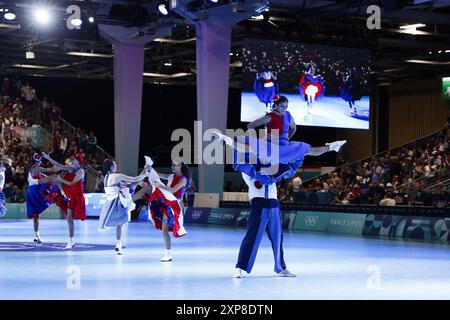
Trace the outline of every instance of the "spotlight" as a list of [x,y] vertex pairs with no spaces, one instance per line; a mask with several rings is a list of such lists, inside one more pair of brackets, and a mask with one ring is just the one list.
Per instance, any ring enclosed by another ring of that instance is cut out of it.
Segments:
[[16,14],[12,12],[7,9],[5,9],[4,17],[6,20],[10,20],[10,21],[15,19],[16,18]]
[[214,3],[218,3],[218,0],[209,0]]
[[259,15],[260,14],[265,11],[269,11],[270,3],[269,1],[264,1],[266,2],[263,2],[260,6],[255,9],[255,13],[256,11]]
[[158,6],[158,10],[159,10],[161,14],[166,15],[168,14],[168,12],[167,8],[165,4],[161,4]]
[[70,22],[73,26],[77,26],[75,27],[81,26],[82,22],[82,20],[78,18],[74,19],[73,18]]
[[26,52],[26,59],[35,59],[35,55],[34,52],[33,52],[30,50]]
[[43,25],[48,23],[50,20],[50,16],[49,12],[45,9],[40,8],[39,10],[38,8],[34,14],[34,16],[35,18],[38,23]]
[[95,20],[94,17],[90,16],[88,19],[88,20],[90,23],[94,23]]

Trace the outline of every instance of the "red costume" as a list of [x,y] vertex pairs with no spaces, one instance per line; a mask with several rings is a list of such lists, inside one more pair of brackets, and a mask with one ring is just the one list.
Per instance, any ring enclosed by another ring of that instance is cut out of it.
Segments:
[[[68,199],[64,199],[62,195],[60,195],[56,204],[59,207],[67,214],[67,210],[70,209],[73,211],[73,219],[86,220],[86,208],[84,194],[83,179],[82,179],[71,186],[63,184],[63,189]],[[62,178],[67,181],[72,182],[77,174],[74,173],[67,172],[63,174]]]
[[[151,194],[144,197],[146,199],[149,210],[149,217],[156,229],[161,230],[164,216],[168,217],[169,231],[172,231],[175,237],[181,237],[187,234],[183,224],[183,212],[180,204],[187,186],[181,188],[173,194],[163,189],[155,188]],[[184,176],[178,176],[171,174],[168,179],[168,185],[171,187],[175,187]]]

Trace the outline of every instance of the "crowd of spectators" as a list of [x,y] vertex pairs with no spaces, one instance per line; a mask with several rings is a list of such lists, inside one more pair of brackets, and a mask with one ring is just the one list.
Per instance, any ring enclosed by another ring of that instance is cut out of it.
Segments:
[[[353,164],[343,163],[333,171],[304,184],[299,174],[290,181],[283,181],[278,184],[278,195],[280,202],[288,203],[306,201],[303,197],[297,197],[298,193],[309,194],[317,192],[328,193],[330,197],[322,197],[332,204],[376,204],[389,206],[396,205],[430,205],[446,206],[450,204],[442,197],[437,200],[433,200],[438,196],[446,196],[450,200],[450,190],[448,184],[443,182],[450,179],[450,120],[441,128],[440,132],[417,144],[392,150],[375,156],[368,160]],[[245,183],[234,187],[229,180],[226,184],[225,191],[242,192],[247,192]],[[426,189],[431,185],[436,186],[431,190]]]
[[[441,181],[449,178],[450,170],[450,136],[449,132],[450,122],[447,122],[438,134],[431,137],[420,146],[405,147],[372,157],[370,160],[351,165],[347,163],[339,167],[334,171],[314,180],[306,186],[301,188],[301,191],[327,192],[331,194],[331,203],[340,204],[369,204],[392,205],[399,204],[432,205],[432,193],[425,189],[431,185],[437,184]],[[442,182],[434,193],[445,195],[450,193]],[[293,188],[292,183],[285,192],[289,194]],[[284,196],[289,201],[294,197]]]
[[[6,179],[4,190],[7,202],[16,203],[24,202],[27,189],[27,175],[32,163],[30,158],[34,152],[39,150],[39,146],[29,137],[25,136],[20,132],[20,128],[41,128],[49,133],[52,138],[49,144],[50,150],[44,150],[49,152],[54,159],[64,163],[69,156],[76,153],[84,159],[84,163],[97,168],[103,161],[102,154],[97,151],[97,138],[92,130],[88,131],[80,128],[74,130],[61,120],[62,111],[55,101],[51,101],[46,97],[39,101],[36,90],[27,82],[23,83],[19,76],[0,78],[0,113],[0,159],[6,163]],[[102,191],[104,186],[99,183],[97,190]]]

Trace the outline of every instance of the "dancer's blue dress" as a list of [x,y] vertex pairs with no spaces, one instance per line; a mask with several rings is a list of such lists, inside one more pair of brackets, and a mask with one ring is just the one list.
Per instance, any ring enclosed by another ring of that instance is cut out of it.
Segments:
[[274,97],[278,94],[278,82],[273,77],[271,72],[265,72],[260,75],[256,77],[254,83],[254,94],[258,97],[259,101],[267,105],[268,104],[273,101]]
[[[5,194],[1,191],[0,192],[0,217],[2,217],[6,215],[7,213],[6,203],[6,199]],[[0,171],[0,190],[4,190],[3,189],[5,181],[5,171],[3,170],[4,171]]]
[[29,185],[26,198],[27,208],[27,216],[30,218],[37,214],[40,214],[48,208],[51,204],[55,202],[59,192],[57,188],[54,184],[50,182],[45,184],[38,184],[38,180],[45,177],[43,174],[39,173],[33,178],[29,172],[28,179],[28,183]]
[[244,173],[257,180],[262,184],[271,184],[293,176],[303,163],[305,155],[309,152],[310,148],[309,144],[302,142],[288,140],[289,127],[291,120],[291,116],[288,111],[281,115],[275,112],[272,112],[267,115],[271,117],[271,121],[266,125],[268,136],[271,140],[260,139],[250,136],[245,136],[235,137],[238,142],[249,145],[252,150],[257,151],[257,156],[247,150],[241,150],[235,147],[234,156],[234,170]]
[[2,217],[6,215],[7,213],[6,202],[6,198],[4,192],[0,192],[0,217]]
[[352,75],[342,79],[340,85],[340,97],[346,101],[349,102],[353,102],[361,99],[362,95],[361,91],[357,85],[355,77]]

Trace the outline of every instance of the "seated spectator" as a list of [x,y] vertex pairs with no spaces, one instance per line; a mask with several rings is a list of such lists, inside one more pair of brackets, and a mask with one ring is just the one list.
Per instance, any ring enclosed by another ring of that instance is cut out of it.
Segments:
[[99,193],[104,192],[104,180],[105,178],[102,172],[103,171],[98,171],[96,177],[94,190]]
[[293,179],[291,183],[292,183],[292,188],[294,192],[296,192],[300,191],[300,188],[302,184],[302,180],[300,176],[301,175],[296,175],[294,179]]
[[384,197],[379,203],[380,206],[394,206],[396,205],[396,201],[395,201],[393,193],[387,192]]

